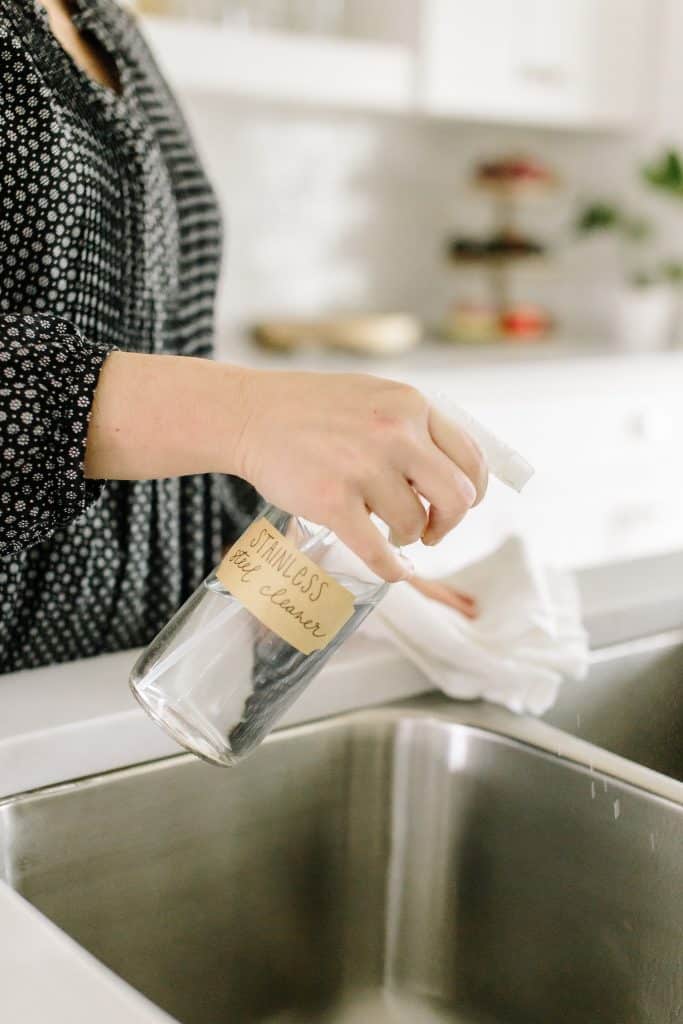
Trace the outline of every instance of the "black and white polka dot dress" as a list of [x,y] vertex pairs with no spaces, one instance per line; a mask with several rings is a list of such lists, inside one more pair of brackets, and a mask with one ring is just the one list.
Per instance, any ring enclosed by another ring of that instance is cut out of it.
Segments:
[[35,0],[0,0],[0,673],[146,644],[217,562],[224,546],[248,522],[256,497],[242,482],[211,476],[131,483],[86,481],[82,470],[88,419],[100,368],[111,349],[209,356],[212,350],[214,298],[220,251],[220,225],[216,205],[179,112],[130,16],[110,0],[78,0],[75,17],[82,31],[92,32],[117,63],[119,94],[95,83],[72,62],[50,31],[45,12]]

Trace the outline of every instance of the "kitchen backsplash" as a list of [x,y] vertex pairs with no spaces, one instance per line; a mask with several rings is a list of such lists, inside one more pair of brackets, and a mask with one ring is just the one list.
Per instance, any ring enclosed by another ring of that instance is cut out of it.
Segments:
[[516,272],[521,298],[542,301],[557,313],[565,335],[599,337],[609,322],[615,279],[602,244],[573,242],[571,225],[579,197],[619,191],[633,178],[635,142],[624,137],[464,125],[389,117],[370,117],[226,102],[225,98],[204,96],[185,101],[186,111],[226,214],[227,244],[219,313],[223,337],[257,317],[345,310],[407,310],[435,323],[453,296],[453,272],[443,260],[444,240],[454,228],[467,232],[486,226],[491,206],[466,184],[469,170],[480,158],[507,152],[530,152],[553,165],[560,177],[560,187],[524,208],[524,225],[556,248],[550,265]]

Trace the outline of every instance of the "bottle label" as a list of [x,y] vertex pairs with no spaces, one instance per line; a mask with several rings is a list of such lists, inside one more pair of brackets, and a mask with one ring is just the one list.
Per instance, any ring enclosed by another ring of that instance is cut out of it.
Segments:
[[253,523],[227,553],[216,572],[218,579],[257,619],[293,647],[305,655],[326,648],[353,613],[354,599],[352,594],[293,544],[263,516]]

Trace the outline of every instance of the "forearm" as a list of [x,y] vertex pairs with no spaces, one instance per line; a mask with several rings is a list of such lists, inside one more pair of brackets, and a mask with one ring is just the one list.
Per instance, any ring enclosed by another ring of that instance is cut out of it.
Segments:
[[413,387],[369,376],[265,371],[234,367],[193,358],[114,352],[107,358],[99,377],[87,438],[85,474],[94,478],[136,480],[219,472],[241,476],[268,500],[292,513],[330,527],[375,573],[392,582],[406,577],[410,570],[368,517],[371,512],[384,522],[398,546],[421,539],[434,544],[485,494],[487,466],[475,444],[461,428],[445,419]]
[[88,432],[85,467],[86,477],[129,480],[156,479],[208,472],[241,473],[237,454],[245,420],[245,384],[250,370],[196,358],[114,352],[105,361],[96,391]]

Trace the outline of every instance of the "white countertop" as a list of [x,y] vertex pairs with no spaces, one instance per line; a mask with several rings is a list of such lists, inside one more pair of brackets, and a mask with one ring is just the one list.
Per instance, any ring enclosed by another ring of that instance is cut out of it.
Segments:
[[[552,375],[562,389],[564,371],[584,375],[586,367],[599,376],[617,376],[661,371],[662,367],[680,370],[683,366],[683,350],[669,349],[638,353],[621,350],[607,343],[564,337],[538,343],[456,344],[428,338],[413,349],[402,354],[380,356],[319,347],[305,346],[288,352],[272,349],[253,343],[247,335],[224,328],[220,333],[218,348],[222,360],[261,369],[296,370],[318,372],[368,373],[404,380],[428,374],[456,373],[475,378],[479,375],[485,382],[506,380],[512,371],[516,376],[532,374],[536,371],[544,376]],[[557,374],[561,364],[563,375]]]
[[[0,676],[0,798],[89,775],[178,754],[182,749],[147,717],[129,691],[127,681],[138,651],[125,651],[90,659]],[[578,576],[586,622],[595,647],[633,637],[683,626],[683,551],[619,565],[580,570]],[[392,649],[361,634],[354,635],[283,718],[282,727],[418,695],[432,688],[418,669]]]
[[0,884],[0,1005],[3,1024],[132,1024],[171,1024],[172,1019],[122,981],[6,885]]
[[[127,651],[70,663],[0,676],[0,797],[181,753],[182,749],[146,716],[129,691],[127,679],[138,652]],[[282,720],[283,727],[423,693],[431,688],[420,672],[398,654],[363,636],[354,636],[315,680]]]

